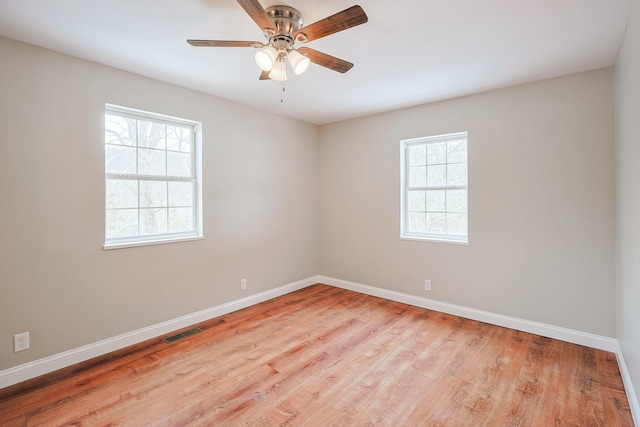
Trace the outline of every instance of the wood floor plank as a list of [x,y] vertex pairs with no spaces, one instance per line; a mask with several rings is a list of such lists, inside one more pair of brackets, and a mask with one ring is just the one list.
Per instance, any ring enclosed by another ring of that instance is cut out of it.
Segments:
[[0,390],[0,421],[1,426],[146,426],[281,426],[359,426],[370,425],[393,426],[633,426],[632,419],[615,355],[605,352],[319,284],[197,325],[203,331],[168,345],[157,338],[29,382]]

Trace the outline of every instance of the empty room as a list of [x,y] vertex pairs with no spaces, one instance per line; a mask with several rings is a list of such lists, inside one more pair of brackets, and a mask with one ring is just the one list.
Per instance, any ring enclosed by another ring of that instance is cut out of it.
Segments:
[[187,0],[183,1],[3,0],[0,4],[0,426],[369,426],[640,426],[640,0],[434,1]]

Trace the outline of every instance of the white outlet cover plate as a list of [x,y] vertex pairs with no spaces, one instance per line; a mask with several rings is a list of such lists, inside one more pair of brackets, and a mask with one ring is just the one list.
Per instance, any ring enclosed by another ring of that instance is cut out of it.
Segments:
[[30,348],[29,337],[29,331],[24,333],[14,335],[14,352],[17,352],[26,350]]

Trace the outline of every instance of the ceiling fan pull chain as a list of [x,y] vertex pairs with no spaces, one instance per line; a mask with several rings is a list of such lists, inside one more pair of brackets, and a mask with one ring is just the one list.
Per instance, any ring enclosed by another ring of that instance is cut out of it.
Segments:
[[285,87],[285,82],[283,81],[282,91],[281,96],[281,103],[284,103]]

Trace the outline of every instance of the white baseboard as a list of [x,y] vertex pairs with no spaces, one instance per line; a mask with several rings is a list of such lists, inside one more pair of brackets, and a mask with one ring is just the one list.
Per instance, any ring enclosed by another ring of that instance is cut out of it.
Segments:
[[458,316],[491,324],[573,343],[611,352],[616,352],[618,347],[616,339],[555,326],[502,315],[425,298],[343,280],[324,276],[320,276],[318,281],[333,286],[402,303]]
[[616,354],[627,397],[629,402],[630,408],[635,425],[640,427],[640,405],[636,396],[632,381],[625,362],[622,349],[618,341]]
[[100,356],[171,332],[180,329],[230,313],[318,283],[320,275],[305,279],[207,309],[157,324],[84,346],[8,369],[0,371],[0,389]]

